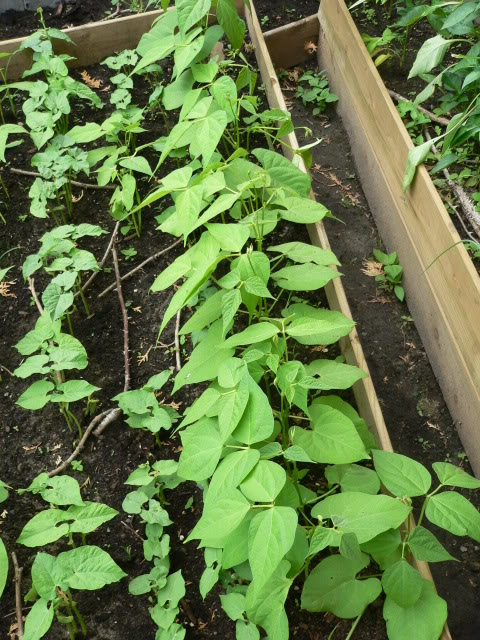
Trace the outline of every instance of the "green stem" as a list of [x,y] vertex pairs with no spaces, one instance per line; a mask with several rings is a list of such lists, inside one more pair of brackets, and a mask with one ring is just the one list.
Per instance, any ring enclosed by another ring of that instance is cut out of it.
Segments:
[[81,276],[78,273],[77,281],[79,294],[86,313],[88,318],[91,315],[89,307],[83,291],[82,288]]
[[360,615],[356,618],[350,630],[350,631],[346,637],[345,640],[350,640],[353,636],[353,634],[361,619],[366,609],[364,609]]
[[67,596],[69,600],[70,605],[80,625],[83,635],[86,636],[87,634],[87,628],[83,617],[80,613],[72,596],[70,590],[67,591]]

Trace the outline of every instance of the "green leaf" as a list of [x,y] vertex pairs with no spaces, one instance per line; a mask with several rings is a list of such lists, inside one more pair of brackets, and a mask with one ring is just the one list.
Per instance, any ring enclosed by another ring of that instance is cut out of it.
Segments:
[[56,587],[59,586],[61,580],[57,570],[55,557],[43,552],[38,552],[35,557],[32,567],[32,585],[40,597],[46,600],[53,600],[56,595]]
[[268,340],[279,333],[279,329],[271,323],[267,322],[259,322],[259,323],[251,325],[241,332],[232,336],[225,341],[222,348],[231,348],[243,345],[248,345],[261,342]]
[[208,298],[195,312],[180,330],[180,335],[184,335],[190,333],[200,331],[219,318],[222,314],[223,302],[223,298],[226,293],[224,290],[220,290]]
[[227,125],[227,115],[224,110],[219,110],[196,122],[194,126],[194,136],[189,148],[191,155],[195,158],[202,156],[203,166],[206,167],[210,161],[219,143]]
[[178,23],[181,32],[185,34],[190,28],[196,25],[209,11],[211,4],[211,0],[177,0],[176,4]]
[[399,527],[411,512],[411,508],[398,500],[385,495],[370,495],[357,492],[346,492],[330,496],[315,505],[312,511],[312,516],[335,520],[338,530],[344,533],[352,532],[356,534],[360,544],[368,541],[387,530]]
[[340,266],[340,263],[332,251],[324,249],[308,244],[301,242],[291,242],[283,244],[269,247],[268,251],[280,253],[289,257],[292,261],[300,263],[306,263],[311,262],[320,265],[326,266],[333,265]]
[[250,622],[246,623],[242,620],[237,620],[236,625],[236,640],[260,640],[260,633],[256,625]]
[[313,570],[305,582],[302,594],[301,605],[303,609],[314,612],[329,611],[341,618],[354,618],[361,614],[367,606],[381,594],[381,582],[375,578],[360,580],[355,579],[356,574],[368,565],[370,559],[363,553],[357,560],[351,560],[338,555],[328,557],[321,561]]
[[425,514],[431,522],[455,535],[462,536],[469,536],[480,543],[480,512],[465,497],[458,493],[453,491],[448,491],[436,494],[428,498]]
[[147,159],[142,156],[132,156],[119,161],[120,166],[124,167],[131,170],[150,176],[152,175],[152,171]]
[[49,357],[46,355],[39,355],[35,356],[31,356],[24,362],[18,367],[13,372],[15,376],[24,379],[32,375],[39,374],[45,374],[50,372],[50,368],[47,365],[49,361]]
[[267,396],[250,376],[248,385],[249,391],[249,398],[245,409],[237,427],[233,433],[234,438],[244,444],[251,445],[269,438],[273,432],[274,426],[273,414]]
[[208,594],[218,581],[219,577],[219,572],[220,568],[218,565],[217,568],[207,567],[204,571],[200,579],[199,586],[199,590],[201,595],[204,600]]
[[34,382],[19,398],[16,403],[23,408],[31,410],[37,410],[42,408],[49,402],[51,397],[47,394],[53,390],[55,386],[51,381],[41,380],[40,381]]
[[251,510],[237,527],[224,539],[223,543],[222,568],[227,569],[240,565],[248,560],[248,534],[251,521],[255,515],[255,510]]
[[236,489],[258,462],[260,458],[260,454],[258,450],[252,449],[245,449],[227,455],[222,461],[215,472],[210,482],[208,490],[205,499],[205,505],[211,505],[223,491]]
[[436,141],[440,138],[436,137],[410,149],[408,153],[406,167],[403,182],[403,192],[405,193],[413,180],[418,166],[424,162]]
[[277,286],[290,291],[312,291],[324,287],[327,283],[336,278],[341,276],[342,274],[336,270],[328,267],[310,263],[285,267],[272,274],[272,278],[276,281]]
[[221,321],[216,321],[210,328],[207,335],[195,348],[191,355],[189,360],[183,367],[176,377],[173,390],[173,394],[186,384],[194,384],[215,378],[217,376],[220,365],[234,355],[234,348],[224,348],[225,343],[222,339],[223,326]]
[[54,394],[50,398],[50,402],[55,402],[68,403],[78,401],[93,394],[95,392],[100,390],[100,388],[90,384],[84,380],[70,380],[57,386]]
[[53,604],[42,598],[37,600],[29,612],[25,621],[23,640],[38,640],[46,634],[52,625],[54,614],[54,609]]
[[337,465],[326,468],[325,473],[330,486],[335,484],[339,484],[343,492],[350,491],[359,491],[363,493],[367,493],[375,496],[380,491],[380,481],[375,471],[363,466],[356,464],[349,464],[347,465]]
[[305,197],[309,194],[311,186],[310,178],[281,154],[263,148],[253,150],[253,154],[262,164],[272,179],[273,186],[278,187],[287,188],[300,195]]
[[40,493],[45,501],[58,506],[67,505],[76,505],[80,507],[84,505],[80,492],[80,487],[77,480],[69,476],[55,476],[46,480],[46,487],[41,490]]
[[118,513],[116,510],[104,504],[93,502],[87,502],[81,507],[75,505],[70,507],[67,511],[68,520],[73,520],[69,526],[69,533],[81,533],[86,534],[92,532],[102,525],[115,517]]
[[284,604],[293,580],[287,577],[290,569],[290,563],[282,560],[273,574],[263,585],[258,587],[254,579],[247,589],[246,602],[246,612],[249,620],[264,629],[270,638],[277,640],[288,640],[289,635],[288,626],[288,620],[284,608]]
[[[313,224],[320,221],[330,213],[324,206],[309,198],[288,197],[281,203],[287,210],[279,210],[280,217],[289,221],[300,224]],[[327,264],[336,264],[336,262],[330,262]],[[300,262],[306,262],[304,259]]]
[[43,546],[54,542],[69,532],[69,526],[65,521],[67,518],[64,511],[56,509],[47,509],[35,515],[24,527],[17,541],[19,543],[29,547]]
[[407,496],[411,497],[425,495],[431,487],[431,475],[423,465],[416,461],[400,454],[379,450],[373,450],[372,453],[376,471],[381,481],[387,489],[389,491],[396,496],[401,497]]
[[8,559],[8,555],[4,543],[0,537],[0,598],[5,587],[8,575],[9,564]]
[[322,551],[329,546],[339,547],[342,537],[341,533],[332,528],[328,528],[321,526],[315,527],[315,529],[311,539],[308,555],[311,556],[316,554]]
[[414,557],[418,560],[429,562],[441,562],[449,560],[457,560],[452,556],[448,552],[432,533],[427,529],[421,526],[417,526],[410,534],[408,538],[408,545]]
[[42,296],[42,301],[45,308],[50,314],[53,320],[62,318],[67,310],[72,306],[74,299],[74,294],[70,291],[64,293],[62,287],[54,283],[50,283],[45,290]]
[[69,588],[84,590],[95,590],[103,588],[105,585],[117,582],[126,576],[126,575],[110,556],[107,552],[95,546],[85,545],[69,551],[61,553],[57,557],[57,561],[59,569],[62,573],[62,584],[64,584]]
[[316,309],[307,305],[301,304],[295,304],[287,308],[284,312],[285,316],[294,315],[294,319],[285,332],[301,344],[312,345],[325,345],[332,344],[337,341],[342,337],[349,334],[355,325],[354,321],[339,312],[322,309]]
[[205,226],[218,242],[223,250],[238,253],[240,252],[247,241],[249,237],[249,231],[247,227],[236,224],[221,224],[207,223]]
[[217,7],[217,18],[219,25],[223,28],[228,39],[234,49],[240,49],[242,45],[245,33],[245,23],[239,17],[233,0],[218,0]]
[[480,480],[473,477],[460,468],[450,463],[440,462],[435,462],[432,466],[441,484],[451,486],[472,489],[476,489],[480,488]]
[[222,311],[223,331],[223,335],[225,335],[229,328],[242,302],[241,294],[238,289],[233,289],[233,290],[226,292],[222,300]]
[[445,40],[441,35],[437,35],[434,37],[430,38],[424,42],[418,52],[414,63],[408,76],[409,79],[429,72],[434,68],[440,64],[450,46],[456,40]]
[[239,620],[243,620],[243,614],[245,610],[245,596],[240,593],[232,592],[226,595],[220,595],[221,605],[227,615],[230,619],[234,621]]
[[194,539],[200,539],[205,542],[206,546],[224,546],[215,542],[217,540],[223,541],[230,533],[236,529],[250,509],[250,504],[238,489],[227,489],[220,494],[215,501],[209,504],[208,509],[205,508],[201,518],[187,539],[187,542]]
[[308,430],[298,427],[292,428],[292,438],[293,444],[300,446],[313,461],[330,464],[339,464],[355,462],[369,457],[352,421],[339,411],[330,407],[322,405],[312,405],[310,409],[312,420],[312,429]]
[[223,449],[223,440],[221,437],[215,420],[208,418],[203,418],[200,422],[187,428],[181,435],[183,449],[179,460],[178,475],[184,479],[200,481],[208,478],[212,475],[216,468]]
[[319,386],[315,386],[316,389],[326,390],[337,389],[345,389],[349,388],[359,380],[367,377],[367,374],[357,367],[338,362],[331,360],[323,359],[313,361],[305,367],[306,372],[308,376],[319,376],[315,380]]
[[240,489],[245,496],[253,502],[273,502],[283,487],[286,481],[286,471],[278,464],[270,461],[260,460],[254,468],[241,484]]
[[418,601],[422,592],[423,582],[419,572],[410,565],[404,558],[390,566],[384,573],[382,577],[382,587],[388,597],[400,607],[410,607]]
[[279,565],[281,561],[292,546],[294,541],[298,520],[295,510],[289,507],[275,506],[257,514],[253,519],[250,525],[248,540],[249,561],[252,572],[255,589],[260,589],[272,575]]
[[387,597],[384,604],[383,615],[387,625],[388,640],[405,640],[405,638],[413,638],[420,640],[438,640],[447,619],[447,603],[436,594],[432,581],[424,580],[420,597],[414,605],[406,608],[398,606],[392,599]]
[[268,289],[262,280],[257,276],[250,276],[244,283],[244,287],[247,292],[259,297],[268,298],[273,298]]

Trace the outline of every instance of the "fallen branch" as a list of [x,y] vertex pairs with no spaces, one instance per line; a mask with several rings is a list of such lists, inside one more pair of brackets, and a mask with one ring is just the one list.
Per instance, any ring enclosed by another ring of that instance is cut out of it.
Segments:
[[[89,183],[85,183],[73,180],[71,180],[70,184],[81,188],[97,190],[115,190],[117,186],[109,184],[102,186]],[[15,174],[27,176],[32,177],[41,177],[41,174],[37,172],[24,170],[10,167],[10,171]]]
[[[124,301],[120,273],[119,268],[117,251],[114,243],[112,250],[112,254],[115,272],[117,288],[117,293],[122,313],[124,340],[124,392],[128,391],[130,387],[130,372],[129,349],[129,337],[128,314]],[[107,426],[119,418],[122,412],[118,407],[110,413],[94,431],[95,436],[100,436]]]
[[[149,263],[153,261],[168,252],[175,247],[180,244],[184,239],[180,238],[166,248],[149,257],[133,269],[121,277],[121,282],[129,278]],[[106,295],[110,291],[116,289],[117,283],[115,282],[110,285],[96,297],[101,298]]]
[[[479,240],[480,240],[480,215],[476,210],[473,202],[462,186],[452,180],[449,172],[447,168],[444,168],[442,172],[451,190],[457,198],[463,212]],[[432,140],[432,139],[427,129],[424,129],[426,140]],[[432,149],[435,154],[440,154],[434,143],[432,144]]]
[[121,524],[128,530],[143,543],[145,541],[136,530],[127,523],[123,521],[121,521]]
[[179,335],[181,316],[181,310],[179,310],[176,317],[175,332],[175,339],[174,339],[176,359],[176,370],[179,372],[182,366],[181,361],[180,348]]
[[[117,221],[111,236],[109,243],[102,259],[99,265],[100,269],[102,269],[112,249],[114,243],[116,239],[120,225],[120,221]],[[101,270],[94,272],[81,288],[83,294],[91,284]],[[75,298],[80,295],[79,291],[75,293]]]
[[[421,106],[417,104],[417,109],[431,120],[443,126],[447,126],[450,124],[450,120],[437,115]],[[412,101],[392,90],[388,89],[388,94],[392,97],[398,102],[410,102]]]
[[19,566],[16,553],[12,551],[11,555],[14,567],[15,595],[16,607],[17,629],[17,637],[19,640],[24,636],[23,625],[22,600],[21,584],[22,578],[23,568]]
[[70,456],[61,464],[55,469],[49,472],[47,476],[51,477],[56,476],[68,468],[72,461],[75,460],[84,448],[87,441],[90,435],[97,425],[109,414],[114,410],[106,410],[94,417],[85,431],[77,446]]

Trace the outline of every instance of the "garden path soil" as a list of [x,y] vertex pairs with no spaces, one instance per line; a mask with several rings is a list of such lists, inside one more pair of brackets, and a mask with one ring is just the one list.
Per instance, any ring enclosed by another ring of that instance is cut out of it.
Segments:
[[[328,222],[328,233],[341,262],[345,285],[395,448],[426,463],[447,459],[468,468],[458,438],[412,323],[401,316],[408,316],[408,309],[391,296],[377,293],[374,279],[361,272],[362,263],[381,242],[367,208],[349,151],[348,140],[339,118],[332,109],[325,120],[315,119],[297,102],[291,106],[296,125],[305,124],[325,141],[314,150],[314,183],[319,199],[347,224]],[[147,459],[178,457],[179,440],[165,441],[163,448],[155,448],[150,434],[134,432],[120,421],[108,429],[98,441],[92,438],[81,456],[85,471],[73,474],[85,485],[84,498],[105,502],[120,511],[120,515],[88,538],[90,543],[106,547],[131,578],[149,569],[141,565],[143,556],[139,540],[125,524],[142,534],[142,527],[121,513],[121,503],[128,490],[123,483],[130,472]],[[27,385],[2,370],[0,388],[0,478],[16,487],[26,486],[37,473],[53,468],[70,454],[73,439],[56,412],[51,408],[29,415],[13,403]],[[5,250],[22,245],[8,256],[15,265],[11,290],[16,297],[0,299],[0,364],[11,370],[20,363],[13,346],[33,325],[36,313],[19,271],[25,256],[37,250],[39,237],[46,229],[45,222],[28,217],[22,224],[16,218],[28,212],[29,178],[17,178],[6,169],[2,175],[13,197],[6,215],[8,226],[0,228],[0,256]],[[202,554],[192,545],[181,544],[201,512],[201,491],[188,482],[169,494],[169,511],[175,524],[171,526],[173,570],[181,568],[187,582],[187,606],[179,619],[187,625],[189,639],[234,638],[233,624],[224,616],[215,590],[203,603],[198,592],[198,582],[204,567]],[[91,383],[101,387],[102,408],[110,406],[109,401],[123,386],[122,322],[115,292],[99,301],[95,297],[113,278],[113,273],[100,275],[88,294],[94,316],[87,320],[80,312],[74,317],[75,332],[85,345],[91,363],[84,374]],[[154,277],[181,252],[177,247],[124,284],[124,296],[129,304],[132,389],[141,385],[154,373],[174,366],[173,347],[151,348],[147,362],[138,365],[137,356],[144,355],[155,342],[158,324],[171,296],[147,294]],[[148,599],[129,596],[126,580],[97,592],[83,593],[78,597],[79,609],[86,614],[90,640],[132,640],[139,637],[153,640],[153,626],[147,610]],[[471,542],[449,537],[448,547],[461,562],[433,567],[439,590],[449,603],[451,628],[455,640],[471,640],[480,617],[475,602],[479,581],[478,549]],[[11,496],[0,519],[0,531],[10,552],[24,523],[43,506],[41,499]],[[303,640],[324,640],[336,624],[332,617],[299,613],[295,605],[299,590],[293,590],[287,605],[293,637]],[[109,192],[88,192],[75,207],[76,221],[97,222],[110,231],[114,225],[108,215]],[[171,243],[171,238],[156,232],[152,213],[145,214],[145,230],[140,241],[134,239],[124,244],[138,249],[133,263],[121,262],[122,272]],[[380,599],[369,609],[355,635],[358,640],[385,639]],[[6,637],[14,618],[13,586],[11,582],[0,604],[0,637]],[[32,552],[20,546],[16,550],[25,569],[24,592],[28,589]],[[273,241],[303,240],[297,227],[286,225]],[[21,146],[15,151],[15,166],[29,169],[30,153]],[[187,387],[172,399],[183,409],[194,400],[192,392]],[[86,245],[100,257],[108,240],[106,236]],[[63,640],[67,633],[57,625],[47,637],[52,640]],[[342,621],[334,637],[345,638],[351,623]],[[161,338],[167,345],[173,341],[173,326],[169,326]],[[61,541],[48,549],[54,553],[66,548]],[[102,77],[100,69],[88,70],[93,77]],[[186,511],[185,504],[193,494],[194,505]],[[170,386],[166,388],[165,397],[169,398]]]

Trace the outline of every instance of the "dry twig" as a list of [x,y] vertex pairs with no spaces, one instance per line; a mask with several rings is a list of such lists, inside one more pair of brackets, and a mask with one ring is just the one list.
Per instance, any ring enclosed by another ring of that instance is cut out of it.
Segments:
[[[437,115],[421,106],[417,104],[417,109],[431,120],[443,126],[447,126],[450,124],[450,120]],[[392,90],[388,89],[388,94],[392,97],[398,102],[410,102],[412,101]]]
[[[149,263],[166,253],[178,245],[183,241],[183,238],[180,238],[166,248],[156,253],[145,260],[133,269],[121,277],[121,282],[129,278]],[[116,289],[117,283],[115,282],[110,285],[96,297],[101,298],[104,296],[110,291]]]
[[[120,225],[120,221],[117,221],[111,236],[109,243],[102,259],[99,265],[100,269],[99,271],[95,271],[85,283],[82,287],[82,292],[83,294],[91,284],[100,271],[103,267],[112,249],[114,243],[116,239]],[[80,292],[76,292],[75,297],[80,296]]]
[[23,568],[19,566],[16,553],[12,551],[11,555],[14,567],[15,595],[16,607],[17,629],[17,636],[19,640],[24,636],[23,628],[22,597],[21,586]]
[[40,315],[43,315],[43,307],[41,304],[35,289],[34,283],[34,279],[29,277],[28,280],[28,286],[31,293]]
[[[87,189],[100,190],[115,190],[117,186],[109,184],[103,186],[71,180],[71,185]],[[10,167],[10,171],[15,174],[27,176],[32,177],[41,177],[40,173],[37,172],[24,170]]]

